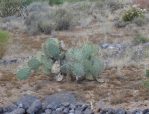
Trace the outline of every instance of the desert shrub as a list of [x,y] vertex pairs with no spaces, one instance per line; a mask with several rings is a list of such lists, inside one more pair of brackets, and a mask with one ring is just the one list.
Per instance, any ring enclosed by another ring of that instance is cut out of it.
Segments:
[[49,0],[49,5],[59,5],[63,3],[65,1],[63,0]]
[[64,8],[59,8],[57,9],[49,7],[48,4],[44,3],[36,2],[37,3],[33,3],[28,6],[27,9],[28,14],[25,18],[25,24],[27,28],[27,32],[34,35],[35,34],[41,33],[50,34],[52,30],[66,30],[70,29],[70,28],[73,24],[72,18],[72,14]]
[[5,53],[8,42],[9,38],[9,33],[5,31],[0,30],[0,60],[2,58]]
[[145,76],[149,78],[149,69],[146,69],[145,74]]
[[133,41],[135,45],[142,44],[148,42],[149,42],[149,38],[147,38],[140,34],[138,34],[134,39],[134,41]]
[[46,33],[46,34],[51,32],[51,17],[52,19],[53,15],[51,15],[51,10],[48,4],[46,3],[36,2],[34,3],[33,3],[28,6],[27,5],[26,11],[25,24],[27,28],[27,32],[30,34]]
[[138,18],[134,18],[133,23],[134,23],[138,26],[142,26],[146,24],[147,23],[147,19],[140,17],[136,17]]
[[[41,68],[46,75],[51,75],[52,73],[56,75],[63,74],[63,75],[67,75],[69,74],[72,79],[76,79],[77,81],[81,79],[94,80],[96,80],[102,72],[104,70],[104,66],[103,62],[100,57],[99,48],[99,47],[91,43],[86,43],[80,47],[78,48],[73,48],[69,49],[66,51],[62,51],[62,48],[59,41],[57,39],[51,38],[53,39],[49,39],[43,44],[41,52],[34,57],[28,62],[28,66],[25,67],[20,69],[17,73],[17,77],[20,79],[26,79],[30,76],[32,71],[35,71]],[[56,68],[58,69],[55,69],[55,66],[60,66]]]
[[55,13],[54,17],[53,17],[55,21],[55,29],[58,30],[67,30],[71,27],[72,21],[72,16],[70,12],[69,12],[65,9],[58,9]]
[[141,9],[137,7],[132,7],[130,8],[126,11],[124,13],[122,17],[122,20],[127,22],[128,21],[132,21],[136,18],[141,17],[139,18],[144,18],[144,11]]
[[0,0],[0,16],[3,17],[15,15],[16,13],[20,12],[20,11],[22,7],[22,1],[20,0]]

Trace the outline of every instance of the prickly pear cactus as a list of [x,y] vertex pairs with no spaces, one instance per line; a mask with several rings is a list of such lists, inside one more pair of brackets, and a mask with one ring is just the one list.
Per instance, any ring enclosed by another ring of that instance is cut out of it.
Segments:
[[84,77],[85,74],[84,67],[81,63],[75,63],[72,67],[72,74],[75,76]]
[[51,72],[52,67],[53,63],[52,59],[48,58],[50,59],[46,58],[46,56],[42,56],[41,61],[43,68],[44,73],[47,75],[49,75]]
[[95,79],[98,78],[98,77],[102,72],[104,69],[104,63],[99,59],[101,58],[94,57],[92,61],[92,66],[90,70],[90,71],[92,75]]
[[24,80],[28,78],[31,74],[31,68],[27,67],[25,68],[21,68],[16,74],[17,78],[21,80]]
[[98,55],[99,51],[99,47],[98,46],[93,44],[89,42],[90,43],[87,43],[82,46],[82,50],[83,56],[85,59],[90,59],[90,58]]
[[44,53],[47,57],[48,59],[49,57],[56,60],[59,59],[60,55],[60,44],[58,40],[53,38],[52,39],[48,39],[44,45],[43,44],[43,49]]
[[39,60],[34,57],[32,58],[28,61],[28,66],[33,70],[37,71],[39,68],[41,64]]

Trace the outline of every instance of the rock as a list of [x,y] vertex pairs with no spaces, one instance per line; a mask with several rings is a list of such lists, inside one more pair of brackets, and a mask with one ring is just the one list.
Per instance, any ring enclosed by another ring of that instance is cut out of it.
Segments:
[[95,114],[90,110],[92,109],[88,109],[88,108],[84,111],[82,112],[85,114]]
[[8,113],[4,113],[7,114],[25,114],[25,110],[22,108],[18,108],[13,111]]
[[42,108],[42,104],[39,100],[35,100],[37,101],[34,101],[30,107],[28,108],[27,112],[30,114],[36,113],[40,111]]
[[60,72],[60,61],[56,61],[53,65],[51,71],[51,73],[55,74],[59,74]]
[[143,109],[143,114],[149,114],[149,109],[145,109],[144,111]]
[[123,109],[118,109],[114,112],[117,114],[126,114],[126,111]]
[[20,106],[18,105],[22,105],[24,109],[28,109],[35,100],[36,102],[37,98],[35,97],[30,95],[26,95],[24,96],[21,98],[19,98],[21,99],[17,101],[17,105]]
[[143,114],[143,112],[142,111],[138,109],[138,110],[133,111],[132,114]]
[[66,102],[65,102],[61,104],[65,107],[69,107],[70,103]]
[[55,76],[56,81],[60,82],[61,81],[65,78],[64,77],[60,72],[59,74]]
[[82,111],[80,110],[75,110],[75,112],[73,113],[78,114],[82,114]]
[[3,112],[11,112],[16,109],[17,109],[17,106],[14,104],[12,104],[8,106],[3,108]]
[[69,108],[65,108],[63,111],[64,114],[68,114],[69,112]]
[[96,104],[95,108],[96,112],[100,112],[101,110],[106,108],[107,107],[105,103],[101,100]]
[[45,112],[45,114],[52,114],[52,110],[50,109],[46,109]]
[[74,94],[70,92],[59,92],[61,93],[57,93],[49,96],[45,98],[45,100],[43,102],[43,109],[49,108],[47,106],[50,104],[51,105],[50,108],[54,108],[65,102],[67,102],[71,104],[76,102],[76,99]]
[[101,110],[100,114],[117,114],[114,112],[116,111],[110,108],[108,108],[106,109]]

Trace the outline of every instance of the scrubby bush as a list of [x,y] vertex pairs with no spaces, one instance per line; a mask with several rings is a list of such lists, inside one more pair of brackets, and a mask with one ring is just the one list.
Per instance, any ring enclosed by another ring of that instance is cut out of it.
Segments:
[[[82,79],[93,80],[97,79],[104,69],[104,65],[100,57],[99,48],[99,47],[91,43],[86,43],[80,47],[78,48],[72,48],[67,50],[66,52],[62,51],[62,47],[60,46],[60,42],[56,39],[49,39],[43,44],[42,49],[42,51],[35,57],[34,57],[28,62],[28,66],[24,68],[21,68],[17,73],[17,77],[20,79],[27,79],[31,73],[29,72],[38,70],[39,68],[43,69],[43,72],[47,75],[49,75],[53,73],[56,75],[60,74],[67,75],[71,76],[72,79],[76,79],[78,81]],[[58,66],[57,69],[54,69],[56,65],[54,64],[58,64],[59,68]]]
[[49,5],[59,5],[63,3],[65,1],[63,0],[49,0]]
[[52,8],[47,5],[49,4],[37,2],[31,4],[27,7],[27,11],[28,15],[25,18],[25,24],[27,27],[27,31],[31,34],[36,34],[41,33],[50,34],[52,30],[58,30],[56,31],[65,30],[71,29],[70,28],[73,24],[73,17],[71,13],[65,9],[63,8]]
[[123,21],[127,22],[128,21],[132,21],[136,18],[141,17],[139,18],[144,18],[144,13],[143,9],[141,9],[135,6],[134,6],[130,8],[126,11],[124,13],[122,17]]
[[149,42],[149,38],[147,38],[139,34],[134,38],[134,41],[133,41],[135,45],[142,44],[148,42]]
[[22,1],[20,0],[0,0],[0,16],[3,17],[15,15],[16,13],[20,12],[20,11],[22,7]]
[[9,37],[9,33],[5,31],[0,30],[0,60],[2,58],[6,50],[7,45],[8,43]]
[[69,12],[65,9],[58,9],[55,13],[54,17],[55,23],[55,29],[58,30],[67,30],[71,27],[72,21],[72,16],[70,12]]

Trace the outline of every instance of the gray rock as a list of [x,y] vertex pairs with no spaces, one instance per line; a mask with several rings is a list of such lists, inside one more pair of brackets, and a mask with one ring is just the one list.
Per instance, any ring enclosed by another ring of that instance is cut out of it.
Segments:
[[28,109],[35,100],[36,102],[37,98],[35,97],[30,95],[26,95],[24,96],[21,98],[19,98],[21,99],[17,101],[17,105],[19,106],[20,104],[24,106],[23,107],[24,109]]
[[52,114],[52,110],[48,109],[46,109],[45,112],[45,114]]
[[62,92],[54,94],[50,96],[49,96],[46,98],[45,99],[43,102],[43,109],[47,109],[46,108],[49,104],[53,106],[50,107],[54,108],[52,107],[57,107],[58,105],[63,103],[66,102],[71,103],[75,103],[76,101],[75,95],[70,92]]
[[75,111],[76,110],[73,109],[69,110],[69,113],[74,113]]
[[69,108],[66,108],[63,110],[64,114],[68,114],[69,112]]
[[75,114],[82,114],[82,111],[80,110],[75,110]]
[[112,108],[109,108],[101,110],[100,114],[115,114],[115,110],[111,109]]
[[83,114],[94,114],[91,109],[89,109],[87,108],[84,112],[83,110]]
[[149,109],[145,109],[144,111],[143,109],[143,114],[149,114]]
[[41,104],[40,100],[36,100],[36,102],[35,100],[29,108],[28,107],[27,113],[32,114],[39,112],[42,108],[42,102]]
[[0,107],[0,114],[3,113],[3,109],[4,108]]
[[138,109],[134,111],[133,110],[132,114],[142,114],[144,113],[140,110]]
[[25,110],[22,108],[18,108],[14,110],[14,111],[6,113],[4,114],[25,114]]
[[3,112],[11,112],[16,109],[17,109],[17,106],[13,104],[11,105],[10,105],[6,107],[3,108]]
[[118,109],[114,112],[117,114],[126,114],[126,111],[123,109]]

